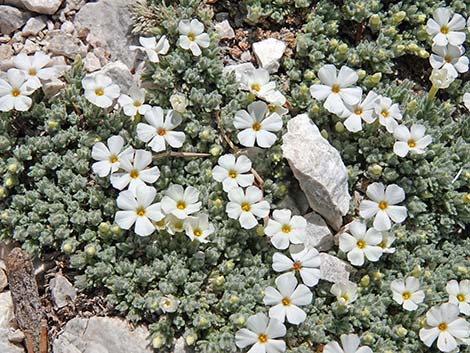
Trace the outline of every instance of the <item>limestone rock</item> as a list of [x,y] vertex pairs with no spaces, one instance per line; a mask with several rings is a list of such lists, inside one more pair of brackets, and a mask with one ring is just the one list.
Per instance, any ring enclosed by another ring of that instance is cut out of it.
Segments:
[[22,3],[24,7],[31,11],[42,14],[51,15],[55,13],[59,8],[64,0],[21,0]]
[[190,353],[194,351],[186,345],[185,340],[183,337],[179,337],[175,342],[173,353]]
[[0,292],[1,292],[6,288],[8,284],[8,280],[6,274],[4,270],[0,268]]
[[6,60],[12,57],[14,53],[12,46],[9,44],[1,44],[0,47],[0,61]]
[[47,44],[44,49],[54,55],[62,55],[72,59],[78,54],[84,55],[86,52],[86,48],[80,40],[74,36],[61,30],[53,30],[47,33],[45,40]]
[[335,283],[349,280],[350,273],[353,269],[350,265],[336,257],[325,253],[320,253],[321,264],[320,269],[321,275],[321,279],[331,282]]
[[0,5],[0,34],[9,34],[13,32],[22,26],[30,16],[29,12],[24,12],[14,7],[4,5]]
[[101,64],[99,59],[98,59],[94,53],[90,52],[88,52],[84,60],[84,67],[87,72],[93,72],[98,70],[101,68]]
[[311,208],[325,218],[328,223],[337,231],[342,225],[342,216],[346,215],[349,209],[350,196],[348,192],[348,180],[347,171],[339,153],[327,140],[322,137],[316,125],[310,120],[306,114],[302,114],[288,121],[288,132],[283,137],[283,156],[287,159],[292,170],[306,196]]
[[22,36],[25,37],[33,35],[37,35],[40,31],[46,27],[46,21],[44,17],[42,16],[36,16],[38,17],[33,17],[28,20],[22,30]]
[[50,282],[50,286],[51,294],[53,301],[56,307],[61,308],[67,306],[70,301],[74,301],[76,297],[76,290],[70,282],[63,275],[57,274]]
[[65,83],[62,81],[58,79],[54,79],[44,84],[43,85],[42,89],[45,95],[46,99],[50,99],[56,95],[65,87]]
[[323,218],[316,213],[312,212],[303,216],[307,221],[306,234],[305,247],[313,247],[320,251],[327,251],[333,247],[334,241],[334,237]]
[[280,40],[273,38],[269,38],[259,42],[253,43],[252,48],[260,66],[267,70],[271,73],[277,72],[280,65],[279,61],[282,57],[287,47],[286,43]]
[[14,313],[13,304],[10,292],[8,291],[6,292],[0,293],[0,352],[5,353],[24,353],[24,349],[21,347],[16,345],[9,341],[8,336],[9,338],[10,333],[16,329],[14,325]]
[[134,2],[133,0],[100,0],[96,2],[90,2],[84,5],[76,15],[75,20],[77,28],[88,28],[92,34],[106,44],[107,48],[111,54],[111,61],[120,60],[130,67],[132,66],[135,58],[136,53],[129,50],[129,46],[135,43],[135,38],[131,35],[132,21],[128,6]]
[[114,81],[112,82],[120,86],[122,92],[127,93],[130,88],[134,82],[134,78],[128,67],[124,63],[120,61],[116,61],[108,64],[103,67],[99,72],[109,76]]
[[62,332],[53,343],[53,353],[70,353],[74,352],[91,353],[153,353],[152,349],[148,348],[148,339],[149,333],[146,327],[141,326],[131,332],[128,324],[123,320],[115,318],[99,317],[93,317],[88,319],[74,318],[68,322]]
[[235,33],[228,20],[224,20],[224,21],[217,23],[214,27],[220,37],[220,39],[231,39],[235,37]]

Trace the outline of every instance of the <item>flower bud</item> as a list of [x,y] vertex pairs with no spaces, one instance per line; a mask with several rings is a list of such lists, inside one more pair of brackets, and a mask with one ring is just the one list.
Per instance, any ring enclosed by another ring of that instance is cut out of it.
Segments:
[[406,17],[406,12],[404,11],[400,11],[396,13],[392,16],[392,19],[395,24],[398,24],[403,21]]
[[8,170],[9,172],[14,174],[15,173],[16,173],[18,169],[18,165],[15,163],[11,163],[13,164],[8,165]]

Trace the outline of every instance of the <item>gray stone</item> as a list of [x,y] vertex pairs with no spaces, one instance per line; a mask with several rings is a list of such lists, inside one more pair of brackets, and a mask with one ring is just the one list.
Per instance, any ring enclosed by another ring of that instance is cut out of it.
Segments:
[[321,279],[334,283],[341,282],[349,280],[350,272],[354,270],[350,265],[336,257],[325,253],[320,253],[321,265],[320,264]]
[[127,92],[132,86],[134,82],[134,78],[128,67],[120,61],[118,61],[107,64],[98,72],[107,75],[112,78],[113,82],[119,86],[122,92]]
[[6,60],[12,57],[14,53],[13,50],[12,46],[9,44],[3,44],[1,45],[0,46],[0,61]]
[[98,70],[101,68],[101,64],[99,59],[98,59],[94,53],[90,52],[88,52],[84,60],[84,67],[87,72],[93,72]]
[[62,55],[67,57],[73,60],[78,53],[84,56],[86,52],[86,48],[80,40],[74,36],[61,30],[53,30],[47,33],[45,40],[46,43],[45,50],[55,55]]
[[9,34],[20,28],[27,20],[30,16],[29,12],[24,12],[14,7],[2,5],[0,5],[0,34]]
[[22,3],[24,7],[31,11],[42,14],[51,15],[55,13],[59,8],[64,0],[21,0]]
[[10,328],[10,329],[8,333],[8,340],[13,343],[21,344],[24,341],[25,337],[24,333],[19,329]]
[[53,343],[53,353],[153,353],[152,349],[148,348],[148,341],[149,333],[146,327],[141,326],[131,331],[126,321],[117,318],[97,317],[93,317],[89,319],[75,318],[67,323],[62,332]]
[[37,35],[40,31],[46,27],[46,21],[44,17],[42,16],[36,16],[38,17],[33,17],[28,20],[22,30],[22,36],[25,37],[33,35]]
[[220,39],[231,39],[235,37],[235,33],[228,20],[224,20],[224,21],[217,23],[214,27],[217,32],[219,35]]
[[280,40],[272,38],[268,38],[259,42],[253,43],[252,48],[260,66],[265,69],[271,73],[277,72],[279,68],[280,64],[279,62],[283,55],[287,47],[286,43]]
[[184,337],[179,337],[175,342],[173,353],[191,353],[195,351],[186,345]]
[[50,282],[49,286],[51,291],[51,295],[54,303],[57,308],[61,308],[67,306],[70,302],[75,300],[76,296],[76,290],[70,282],[61,274],[57,274]]
[[99,1],[85,4],[76,15],[75,19],[75,23],[78,28],[88,28],[93,35],[98,38],[104,43],[111,54],[111,61],[120,60],[130,67],[133,65],[136,53],[129,50],[129,46],[135,43],[135,38],[131,35],[132,21],[128,6],[134,2],[133,0],[99,0]]
[[325,218],[328,223],[337,231],[342,225],[342,216],[346,215],[349,209],[350,196],[348,192],[348,180],[347,171],[339,153],[327,140],[322,137],[316,125],[310,120],[306,114],[302,114],[290,119],[287,126],[288,131],[283,137],[282,149],[284,158],[286,158],[301,188],[304,192],[311,208]]
[[0,268],[0,292],[4,292],[3,291],[7,286],[8,284],[8,280],[6,274],[4,270]]
[[8,340],[11,331],[16,330],[14,313],[13,304],[10,292],[9,291],[0,293],[0,353],[24,353],[24,348],[17,346]]
[[52,79],[52,80],[43,84],[42,89],[44,93],[46,98],[49,99],[53,97],[59,93],[65,86],[64,82],[58,79]]
[[306,234],[305,247],[313,247],[320,251],[328,251],[333,247],[334,243],[334,237],[323,218],[315,212],[310,213],[303,216],[307,221]]

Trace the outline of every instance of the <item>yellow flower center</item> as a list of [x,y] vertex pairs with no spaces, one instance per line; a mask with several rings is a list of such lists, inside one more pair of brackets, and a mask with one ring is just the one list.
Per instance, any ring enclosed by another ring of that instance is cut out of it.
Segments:
[[406,300],[410,299],[411,295],[409,292],[405,292],[402,294],[402,298],[405,300]]
[[184,201],[179,201],[176,206],[179,210],[182,210],[186,208],[186,206]]
[[31,76],[36,76],[37,73],[35,69],[29,69],[28,74]]
[[438,329],[441,331],[443,331],[447,330],[447,326],[448,327],[446,323],[442,323],[438,325]]
[[136,179],[139,175],[139,171],[135,169],[131,170],[129,174],[132,179]]
[[275,111],[276,109],[276,105],[272,104],[269,104],[268,107],[269,112],[271,113]]
[[193,232],[193,233],[195,237],[199,237],[203,234],[202,233],[200,229],[195,229]]
[[282,227],[282,232],[287,234],[288,233],[292,232],[291,231],[291,226],[288,224],[284,224]]
[[118,157],[116,155],[112,154],[109,158],[110,163],[112,163],[112,164],[117,162],[118,161]]
[[136,209],[136,214],[140,217],[144,216],[146,213],[145,208],[141,207],[140,207]]
[[386,247],[386,242],[385,241],[381,241],[378,245],[379,247],[384,248]]
[[137,101],[134,101],[133,104],[135,107],[140,107],[141,106],[141,102]]
[[286,297],[281,300],[283,301],[281,301],[284,306],[289,306],[291,302],[289,298]]
[[171,305],[171,301],[167,299],[164,301],[164,306],[166,307],[170,307]]
[[451,63],[452,59],[450,56],[446,56],[445,58],[444,56],[444,61],[448,63]]
[[449,28],[446,26],[442,26],[440,30],[441,33],[444,34],[448,34],[449,32]]
[[388,205],[386,201],[381,201],[378,206],[380,208],[378,209],[385,210],[388,206]]
[[363,240],[359,240],[358,242],[357,240],[357,246],[359,249],[363,249],[365,246],[366,245],[364,241]]
[[463,294],[459,294],[458,293],[457,298],[459,302],[464,302],[465,300],[465,296]]
[[176,231],[178,231],[182,230],[183,226],[183,222],[181,221],[177,221],[174,223],[174,227]]
[[293,268],[292,266],[293,271],[299,271],[301,269],[301,265],[300,263],[296,261],[295,263],[294,261]]
[[162,220],[155,222],[155,225],[160,228],[164,226],[165,224],[165,222],[163,218]]
[[268,341],[268,337],[264,334],[260,334],[258,337],[258,342],[263,344],[267,342]]
[[20,91],[18,89],[14,88],[11,92],[12,96],[15,97],[19,96],[20,95]]
[[195,35],[193,33],[189,33],[187,36],[190,41],[194,41],[195,39]]
[[258,122],[254,122],[256,123],[253,123],[252,128],[254,131],[259,131],[261,127],[261,126]]
[[332,86],[331,91],[334,93],[339,93],[340,91],[340,86],[336,84]]
[[241,204],[241,209],[246,212],[250,211],[250,207],[251,208],[249,203],[244,202],[244,203]]
[[383,110],[381,113],[381,115],[385,118],[386,118],[390,115],[389,114],[387,110]]
[[411,149],[412,148],[416,147],[416,143],[413,139],[409,139],[411,140],[408,140],[408,145]]
[[252,84],[251,87],[251,89],[258,92],[259,90],[260,92],[260,85],[258,84]]
[[349,297],[347,295],[344,295],[340,296],[341,300],[342,298],[344,302],[348,302],[349,301]]
[[362,108],[359,107],[355,109],[354,113],[357,115],[363,114],[361,113],[363,112]]
[[230,170],[228,174],[230,178],[234,178],[233,179],[237,177],[237,172],[234,170]]
[[102,96],[104,93],[103,89],[100,88],[95,90],[95,94],[98,96]]
[[158,135],[163,136],[166,134],[166,130],[162,128],[157,130]]

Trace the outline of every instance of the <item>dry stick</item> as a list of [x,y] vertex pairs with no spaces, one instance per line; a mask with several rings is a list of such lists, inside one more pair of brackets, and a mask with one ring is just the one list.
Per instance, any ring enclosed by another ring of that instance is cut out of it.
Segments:
[[26,344],[28,353],[41,353],[41,331],[44,330],[42,321],[44,316],[38,292],[38,287],[36,282],[33,268],[30,257],[27,253],[19,248],[14,248],[7,257],[5,262],[8,280],[14,307],[15,316],[19,327],[25,335],[26,339]]
[[42,321],[41,331],[40,348],[40,353],[46,353],[48,352],[48,348],[47,325],[47,321],[48,320],[44,319]]

